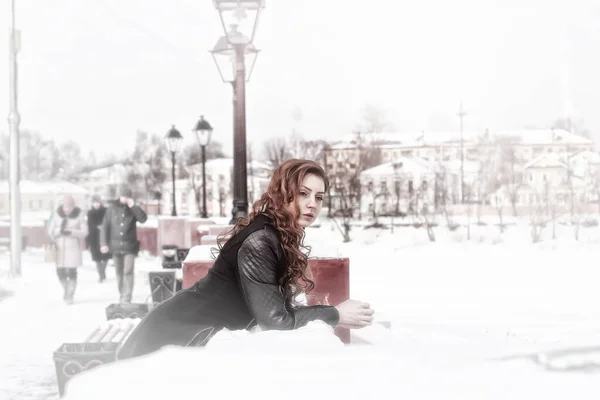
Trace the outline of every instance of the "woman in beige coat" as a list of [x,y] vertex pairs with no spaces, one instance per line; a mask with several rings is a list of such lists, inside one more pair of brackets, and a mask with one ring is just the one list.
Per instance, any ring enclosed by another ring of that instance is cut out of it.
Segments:
[[54,213],[49,228],[49,232],[51,237],[56,245],[56,269],[60,282],[64,289],[64,299],[68,304],[72,304],[77,282],[77,267],[82,266],[82,254],[85,247],[83,240],[88,234],[88,229],[84,214],[80,208],[76,206],[73,196],[67,195],[62,199],[62,203]]

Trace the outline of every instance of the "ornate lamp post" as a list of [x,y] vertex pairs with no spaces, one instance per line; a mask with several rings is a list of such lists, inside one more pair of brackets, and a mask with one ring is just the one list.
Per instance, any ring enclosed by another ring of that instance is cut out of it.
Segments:
[[183,137],[179,131],[175,129],[174,124],[171,129],[167,133],[165,137],[165,141],[167,146],[168,151],[171,153],[172,163],[172,216],[177,216],[176,205],[176,196],[175,173],[175,162],[176,164],[175,155],[179,150],[183,141]]
[[232,83],[234,92],[233,101],[234,114],[233,167],[234,172],[233,181],[234,191],[233,195],[232,224],[236,222],[238,218],[246,216],[248,212],[247,179],[246,119],[245,111],[245,82],[249,80],[258,52],[252,43],[261,11],[264,7],[264,0],[213,0],[213,4],[219,13],[225,35],[219,39],[211,52],[223,81]]
[[206,147],[210,142],[213,130],[210,124],[201,116],[199,121],[198,121],[194,130],[198,143],[201,148],[202,170],[202,186],[203,190],[202,201],[202,205],[201,218],[208,218],[207,214],[206,197]]

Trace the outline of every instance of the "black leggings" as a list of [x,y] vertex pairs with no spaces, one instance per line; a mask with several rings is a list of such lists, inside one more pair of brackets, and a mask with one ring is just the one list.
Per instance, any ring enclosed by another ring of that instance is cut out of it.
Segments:
[[77,268],[66,268],[58,267],[56,268],[57,274],[60,280],[67,280],[76,281],[77,279]]

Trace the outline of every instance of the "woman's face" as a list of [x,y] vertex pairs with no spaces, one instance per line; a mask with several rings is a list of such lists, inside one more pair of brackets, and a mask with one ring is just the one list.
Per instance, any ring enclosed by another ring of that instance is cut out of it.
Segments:
[[68,196],[68,197],[63,198],[62,202],[62,206],[63,210],[66,214],[69,214],[75,207],[75,202],[73,198]]
[[314,222],[321,210],[325,193],[325,184],[322,178],[313,174],[307,174],[299,188],[297,197],[295,201],[299,211],[299,226],[304,227],[310,226]]

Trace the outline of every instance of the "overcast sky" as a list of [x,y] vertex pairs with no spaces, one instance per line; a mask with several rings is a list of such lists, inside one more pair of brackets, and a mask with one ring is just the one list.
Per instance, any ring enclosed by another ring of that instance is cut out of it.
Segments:
[[[550,1],[534,0],[424,0],[408,2],[393,0],[267,0],[254,44],[262,50],[247,89],[248,141],[257,147],[263,138],[288,134],[294,126],[308,138],[322,137],[333,138],[349,133],[360,121],[363,105],[374,104],[385,111],[387,120],[396,131],[458,129],[457,111],[461,100],[469,114],[464,121],[466,129],[517,129],[529,126],[544,127],[566,113],[576,114],[587,128],[600,133],[600,2],[591,0]],[[201,113],[215,128],[215,136],[230,151],[232,140],[231,87],[221,81],[209,52],[222,32],[219,17],[210,0],[18,0],[17,23],[22,32],[22,50],[19,56],[19,105],[23,129],[32,129],[60,140],[70,138],[100,153],[132,147],[137,128],[164,135],[174,123],[190,143],[193,139],[191,129]],[[0,109],[4,113],[2,130],[7,132],[8,98],[7,62],[0,64]],[[2,18],[0,32],[8,32],[8,19]],[[1,41],[3,54],[8,54],[6,39]]]

